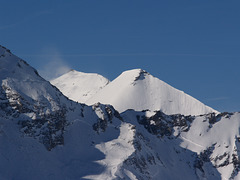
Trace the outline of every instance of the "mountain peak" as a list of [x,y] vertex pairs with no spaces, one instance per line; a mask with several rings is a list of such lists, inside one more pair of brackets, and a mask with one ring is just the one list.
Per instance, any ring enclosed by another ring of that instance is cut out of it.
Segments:
[[95,95],[86,102],[89,104],[93,104],[99,102],[105,104],[110,104],[114,106],[120,113],[128,109],[133,109],[139,111],[148,109],[153,111],[160,110],[167,114],[175,114],[194,115],[207,114],[205,113],[218,112],[213,109],[205,105],[196,99],[186,94],[182,91],[178,90],[159,79],[153,76],[146,71],[141,69],[132,69],[124,72]]
[[26,80],[29,79],[42,79],[39,75],[37,71],[33,68],[26,62],[20,58],[11,53],[8,49],[2,46],[0,46],[0,79],[3,80],[7,78],[18,79],[22,79]]
[[71,72],[75,72],[77,70],[72,69],[67,72],[67,73]]
[[127,70],[122,73],[121,75],[125,74],[128,75],[133,75],[138,76],[144,74],[149,74],[146,70],[140,69],[139,68],[137,69]]
[[74,101],[82,102],[86,102],[90,97],[96,93],[101,89],[107,85],[110,81],[106,78],[98,74],[94,73],[86,73],[77,71],[72,69],[67,73],[51,81],[52,84],[59,88],[62,92],[64,94]]
[[146,71],[142,69],[131,69],[133,70],[128,70],[121,73],[116,79],[122,79],[124,81],[131,81],[132,85],[133,84],[139,80],[141,80],[145,79],[146,76],[151,74]]
[[[69,70],[67,73],[66,73],[55,79],[61,78],[59,77],[70,76],[100,76],[106,79],[108,79],[99,74],[95,73],[87,73],[78,71],[74,69]],[[54,81],[53,79],[52,81]]]
[[140,68],[139,74],[135,79],[134,81],[142,80],[146,78],[144,77],[151,74],[146,71],[141,69]]

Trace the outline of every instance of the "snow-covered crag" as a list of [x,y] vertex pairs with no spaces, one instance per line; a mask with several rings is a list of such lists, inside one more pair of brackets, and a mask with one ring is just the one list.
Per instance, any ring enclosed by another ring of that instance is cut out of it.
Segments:
[[[117,127],[121,125],[122,119],[118,112],[111,106],[97,104],[91,107],[71,101],[66,97],[55,87],[38,75],[37,71],[22,60],[14,55],[6,48],[0,46],[0,79],[1,83],[0,90],[0,169],[0,179],[6,180],[11,179],[80,179],[88,175],[92,175],[101,173],[105,170],[104,166],[96,162],[104,159],[104,155],[97,147],[97,145],[118,138],[120,131]],[[107,127],[111,124],[110,128]]]
[[212,113],[196,116],[186,116],[178,114],[168,116],[161,111],[140,111],[128,110],[120,114],[110,105],[103,105],[99,103],[89,106],[71,101],[56,88],[39,76],[36,70],[14,55],[7,49],[0,45],[0,78],[1,82],[0,91],[0,180],[19,179],[29,180],[34,179],[40,180],[51,179],[96,179],[100,180],[121,179],[141,180],[150,179],[156,180],[161,179],[169,179],[173,180],[184,179],[188,180],[199,179],[240,179],[240,162],[239,158],[240,148],[240,136],[239,132],[240,122],[240,113]]
[[134,174],[137,179],[191,179],[240,179],[240,165],[239,152],[240,136],[239,132],[240,122],[240,113],[222,113],[217,115],[214,113],[198,116],[166,115],[160,111],[154,112],[147,111],[141,112],[136,112],[129,110],[122,114],[123,119],[128,122],[135,125],[135,139],[134,137],[135,152],[124,162],[124,166]]
[[72,70],[67,73],[51,81],[51,83],[55,86],[66,96],[72,100],[82,103],[84,103],[94,95],[101,89],[106,86],[109,82],[110,81],[106,78],[98,74],[92,73],[87,73],[79,72],[75,70]]
[[97,102],[113,105],[120,113],[128,109],[133,109],[139,111],[146,110],[148,109],[153,111],[156,110],[160,110],[167,114],[176,114],[193,115],[197,115],[215,112],[216,113],[218,112],[205,105],[196,99],[174,88],[143,70],[139,69],[133,69],[135,70],[126,71],[102,89],[86,102],[88,104],[93,104]]

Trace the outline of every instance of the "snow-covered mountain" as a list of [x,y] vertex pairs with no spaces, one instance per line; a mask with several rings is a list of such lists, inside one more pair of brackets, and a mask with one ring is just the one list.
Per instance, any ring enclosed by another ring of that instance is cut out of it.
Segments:
[[139,69],[135,69],[133,70],[125,71],[118,77],[93,96],[85,102],[88,104],[93,104],[97,102],[113,105],[120,113],[128,109],[133,109],[139,111],[148,109],[153,111],[156,110],[160,110],[167,114],[175,114],[194,115],[207,114],[205,113],[218,112],[213,109],[205,105],[196,99],[174,88],[143,70]]
[[72,101],[67,98],[56,88],[39,76],[36,70],[30,66],[24,61],[14,55],[7,49],[0,45],[0,163],[0,180],[12,179],[37,180],[57,179],[61,180],[72,179],[88,179],[105,180],[120,179],[141,180],[150,179],[154,180],[163,179],[177,180],[182,179],[191,180],[240,179],[240,132],[240,113],[211,113],[199,116],[167,115],[160,111],[140,111],[128,110],[120,114],[110,105],[104,105],[99,103],[89,106]]
[[123,163],[123,166],[136,176],[136,179],[210,179],[236,179],[236,180],[240,179],[240,136],[239,132],[240,122],[240,113],[222,113],[217,115],[214,113],[198,116],[166,115],[160,111],[154,112],[149,111],[137,112],[130,110],[125,112],[121,115],[125,121],[131,124],[134,124],[135,134],[134,142],[135,150],[133,154]]
[[87,73],[79,72],[75,70],[72,70],[67,73],[51,81],[51,83],[57,87],[62,93],[72,100],[79,102],[84,103],[101,89],[106,86],[109,82],[110,81],[106,78],[98,74],[92,73]]
[[[113,107],[97,104],[93,106],[88,106],[71,101],[66,97],[55,87],[38,75],[37,71],[22,60],[14,55],[6,48],[0,46],[0,79],[1,83],[0,90],[0,169],[0,180],[17,179],[82,179],[84,176],[97,174],[105,172],[105,167],[96,161],[104,160],[105,156],[97,147],[97,145],[118,138],[120,131],[118,127],[123,123],[119,114]],[[107,129],[108,125],[112,127]]]

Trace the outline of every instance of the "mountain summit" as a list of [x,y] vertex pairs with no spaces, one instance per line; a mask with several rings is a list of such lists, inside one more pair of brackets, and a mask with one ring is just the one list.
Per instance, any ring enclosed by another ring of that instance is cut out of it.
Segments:
[[60,89],[64,95],[65,95],[71,99],[78,102],[84,103],[101,89],[106,86],[109,82],[110,81],[106,78],[98,74],[92,73],[87,73],[79,72],[75,70],[72,70],[67,73],[51,81],[51,83]]
[[218,112],[213,109],[205,105],[196,99],[186,94],[182,91],[176,89],[145,71],[141,69],[132,69],[134,70],[125,71],[119,76],[102,89],[86,102],[88,104],[93,104],[97,102],[113,105],[118,111],[122,112],[128,109],[133,109],[139,111],[148,109],[153,111],[160,110],[167,114],[199,115],[214,112]]

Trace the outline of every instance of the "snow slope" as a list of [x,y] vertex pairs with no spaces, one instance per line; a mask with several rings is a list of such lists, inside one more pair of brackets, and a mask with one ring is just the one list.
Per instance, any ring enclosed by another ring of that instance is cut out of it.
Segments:
[[51,81],[52,84],[58,88],[61,92],[72,100],[79,102],[84,103],[101,89],[106,86],[109,82],[109,80],[102,76],[98,74],[90,73],[84,73],[73,70],[72,70],[67,73]]
[[37,71],[26,63],[26,62],[12,54],[9,50],[0,47],[0,72],[1,88],[7,92],[12,90],[11,94],[17,92],[25,98],[29,100],[37,101],[43,103],[47,103],[53,109],[58,109],[57,104],[54,100],[59,99],[59,101],[68,98],[63,97],[59,98],[63,94],[55,89],[50,83],[46,81],[41,77],[39,75]]
[[129,110],[119,114],[111,105],[103,105],[99,103],[89,106],[71,101],[56,88],[39,76],[36,70],[30,66],[26,62],[15,56],[7,49],[0,46],[0,157],[0,180],[6,180],[10,179],[29,180],[33,179],[40,180],[57,179],[61,180],[72,179],[94,179],[99,180],[128,179],[133,180],[140,179],[167,179],[176,180],[181,179],[192,180],[197,179],[201,180],[230,179],[238,180],[240,176],[240,113],[222,113],[217,115],[213,113],[197,116],[167,115],[160,111],[139,111]]
[[[238,180],[240,177],[240,135],[239,129],[240,125],[240,113],[222,113],[217,115],[214,113],[198,116],[166,115],[160,111],[156,112],[147,111],[141,112],[136,112],[132,110],[129,110],[121,114],[124,120],[129,123],[135,125],[135,137],[134,142],[136,151],[124,163],[124,167],[129,170],[139,179],[210,179],[221,179],[225,180],[230,179],[234,179]],[[140,168],[138,164],[143,164],[140,171],[145,173],[140,173],[136,170]]]
[[[115,171],[111,168],[121,168],[121,164],[128,156],[132,154],[133,148],[128,150],[132,145],[127,142],[133,138],[133,134],[126,134],[128,127],[122,120],[117,111],[112,107],[99,104],[92,106],[88,106],[74,102],[65,97],[60,91],[38,75],[37,71],[22,60],[14,55],[6,48],[0,46],[0,143],[0,179],[4,180],[13,179],[22,179],[26,180],[35,179],[82,179],[86,176],[92,176],[100,174],[105,179],[114,177]],[[119,154],[127,153],[119,158],[117,153],[110,156],[115,157],[114,166],[109,164],[105,165],[103,163],[109,155],[100,146],[105,143],[112,147],[111,141],[126,146],[118,150]],[[121,128],[116,128],[122,126]],[[107,173],[112,172],[112,174]]]
[[110,104],[114,106],[120,113],[128,109],[133,109],[139,111],[148,109],[153,111],[156,110],[160,110],[167,114],[175,114],[194,115],[207,114],[205,113],[218,112],[213,109],[205,105],[199,101],[183,92],[178,90],[174,88],[143,70],[139,69],[135,69],[133,70],[125,71],[118,77],[113,81],[106,86],[91,98],[85,102],[88,104],[93,104],[99,102],[105,104]]

